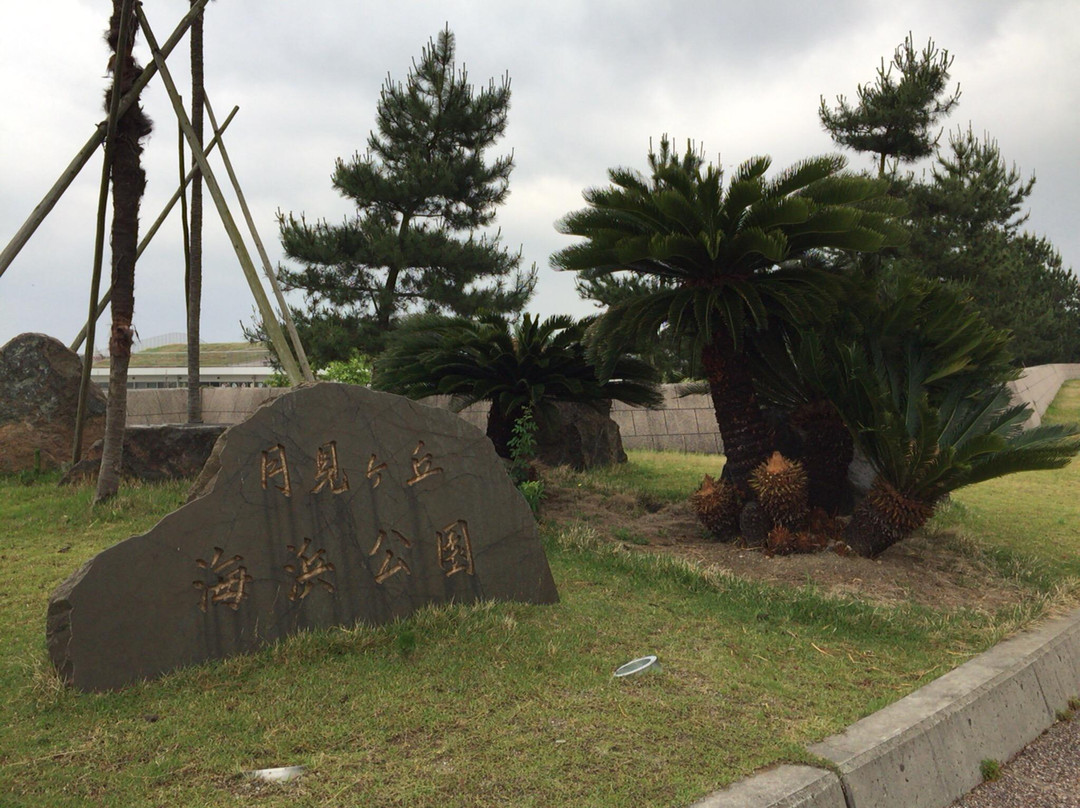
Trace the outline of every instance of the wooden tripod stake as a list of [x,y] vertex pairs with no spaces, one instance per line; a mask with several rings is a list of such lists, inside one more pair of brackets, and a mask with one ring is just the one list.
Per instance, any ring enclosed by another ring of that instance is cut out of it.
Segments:
[[[253,262],[206,159],[237,111],[235,107],[220,127],[212,120],[215,135],[204,151],[198,144],[175,86],[165,64],[165,60],[201,13],[210,0],[193,0],[190,8],[162,47],[158,46],[139,2],[135,0],[124,0],[124,9],[134,9],[153,55],[153,61],[143,69],[130,90],[121,97],[118,92],[119,77],[114,74],[114,92],[108,116],[96,129],[0,254],[0,276],[4,273],[101,144],[107,143],[101,184],[104,196],[99,201],[93,280],[87,322],[71,346],[76,352],[89,336],[84,358],[72,450],[72,462],[80,460],[86,401],[92,363],[94,325],[110,301],[112,288],[98,301],[104,234],[104,218],[111,164],[109,142],[117,120],[138,100],[141,92],[156,73],[160,72],[184,135],[188,140],[198,167],[204,177],[254,297],[270,339],[291,385],[314,379],[290,313],[227,157],[226,166],[279,304],[296,353],[285,336],[262,287]],[[136,257],[140,256],[171,210],[196,170],[194,166],[138,246]]]
[[[89,348],[84,352],[72,449],[72,465],[78,463],[81,458],[83,429],[93,356],[94,330],[97,322],[94,315],[100,284],[103,256],[106,212],[117,125],[120,115],[121,98],[120,93],[123,77],[123,66],[127,57],[127,52],[118,52],[113,64],[113,85],[107,121],[105,146],[99,193],[93,265],[89,304],[88,335]],[[128,42],[128,31],[130,21],[132,0],[122,0],[118,40],[121,51]]]
[[260,312],[267,334],[277,353],[290,384],[297,385],[303,381],[301,371],[259,280],[256,270],[208,161],[192,128],[182,101],[152,31],[140,6],[136,6],[136,11],[142,29],[178,119],[214,202],[241,266]]

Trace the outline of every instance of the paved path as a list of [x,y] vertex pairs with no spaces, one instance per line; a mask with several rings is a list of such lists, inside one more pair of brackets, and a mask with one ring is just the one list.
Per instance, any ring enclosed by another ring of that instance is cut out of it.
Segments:
[[1080,808],[1080,716],[1055,724],[1003,767],[1001,777],[997,780],[979,785],[969,794],[953,803],[951,808]]

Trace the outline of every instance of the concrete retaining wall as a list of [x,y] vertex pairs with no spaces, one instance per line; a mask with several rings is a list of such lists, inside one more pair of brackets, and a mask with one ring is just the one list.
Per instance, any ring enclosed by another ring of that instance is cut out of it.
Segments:
[[[664,385],[665,402],[662,409],[651,410],[613,402],[611,416],[618,423],[625,448],[720,454],[723,447],[709,394],[699,394],[678,398],[676,385]],[[1010,385],[1018,401],[1031,405],[1034,412],[1027,426],[1037,426],[1064,381],[1080,378],[1080,364],[1054,364],[1027,368],[1020,379]],[[203,388],[203,420],[207,423],[240,423],[264,402],[285,391],[280,388]],[[158,390],[133,390],[128,392],[129,423],[134,425],[186,422],[186,389],[163,389]],[[487,404],[479,403],[459,413],[465,420],[481,429],[486,428]],[[450,396],[440,396],[424,400],[428,405],[449,408]]]
[[[283,388],[247,387],[241,388],[205,387],[201,389],[202,395],[203,419],[204,423],[233,424],[242,422],[264,403],[287,391]],[[187,390],[183,388],[162,389],[129,390],[127,394],[127,424],[132,425],[151,425],[187,423]]]
[[1042,417],[1064,382],[1069,380],[1080,379],[1080,364],[1050,364],[1027,368],[1019,379],[1009,385],[1016,399],[1031,406],[1034,411],[1026,426],[1031,427],[1040,425]]
[[617,402],[613,403],[611,417],[618,423],[625,448],[719,454],[724,450],[710,396],[706,393],[681,397],[677,395],[677,385],[664,385],[664,409],[650,410]]

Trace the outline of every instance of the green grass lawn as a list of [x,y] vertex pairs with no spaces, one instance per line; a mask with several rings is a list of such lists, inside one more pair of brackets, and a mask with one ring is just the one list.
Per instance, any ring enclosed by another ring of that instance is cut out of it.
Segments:
[[610,467],[590,470],[587,474],[577,474],[564,468],[549,470],[559,482],[589,487],[594,490],[642,495],[661,503],[670,503],[684,500],[699,487],[705,473],[717,478],[724,467],[724,456],[692,454],[672,451],[628,451],[629,462]]
[[[269,354],[265,346],[242,343],[201,343],[200,348],[200,364],[205,367],[228,366],[249,363],[267,358]],[[187,346],[181,343],[165,345],[138,351],[131,355],[130,367],[172,367],[187,368]],[[109,362],[108,358],[95,362],[95,367],[107,367]]]
[[[1080,553],[1076,550],[1080,544],[1080,462],[1076,460],[1062,470],[1023,473],[1004,477],[959,490],[952,495],[953,504],[937,518],[938,525],[957,528],[968,536],[995,548],[1035,559],[1054,576],[1080,576]],[[1044,417],[1043,423],[1080,423],[1080,380],[1065,383]]]
[[[181,503],[184,485],[128,487],[114,503],[94,508],[90,489],[57,489],[49,478],[28,484],[10,476],[0,480],[2,654],[0,689],[6,712],[0,730],[0,805],[42,806],[429,806],[683,806],[769,762],[807,760],[803,747],[913,690],[987,647],[1044,607],[1046,590],[1064,579],[1065,564],[1051,578],[1032,578],[1027,605],[998,615],[877,605],[703,572],[673,559],[631,552],[589,527],[541,528],[562,601],[550,607],[505,603],[430,609],[391,626],[344,628],[298,636],[256,654],[192,668],[112,694],[83,695],[59,687],[44,654],[44,616],[50,590],[94,553],[148,526]],[[632,452],[630,464],[581,483],[673,502],[690,494],[704,473],[719,474],[718,458]],[[996,531],[982,538],[1022,565],[1045,550],[1006,539],[1010,511],[985,517]],[[282,785],[258,785],[242,776],[245,770],[295,764],[309,767],[303,778]],[[615,681],[615,666],[648,652],[659,655],[663,672]],[[954,528],[972,531],[966,502],[951,513]]]

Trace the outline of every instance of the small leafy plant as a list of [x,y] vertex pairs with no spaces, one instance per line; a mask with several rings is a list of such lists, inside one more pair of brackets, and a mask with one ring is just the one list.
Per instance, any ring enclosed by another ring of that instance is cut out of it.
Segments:
[[507,444],[510,452],[511,464],[510,470],[511,476],[515,483],[520,488],[521,484],[528,481],[530,464],[535,457],[536,451],[536,434],[539,427],[535,420],[532,407],[527,407],[513,425],[511,437]]
[[534,480],[532,481],[524,481],[517,484],[518,489],[522,494],[526,500],[535,516],[538,516],[540,503],[544,497],[545,489],[544,484],[542,480]]
[[981,761],[980,766],[980,772],[984,781],[990,782],[998,780],[1001,776],[1002,772],[1000,762],[994,759],[988,758]]
[[508,444],[511,458],[510,474],[513,481],[528,503],[534,515],[538,515],[540,502],[544,494],[544,485],[542,480],[536,479],[530,480],[530,463],[535,457],[538,426],[533,416],[532,407],[527,407],[519,418],[515,421]]
[[[333,360],[315,371],[315,378],[320,381],[327,381],[366,386],[370,385],[373,365],[371,358],[354,349],[347,360]],[[288,378],[282,372],[276,372],[267,377],[265,383],[267,387],[283,388],[291,386]]]

